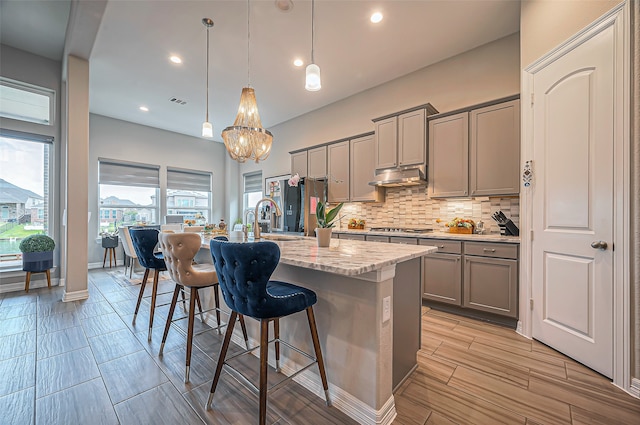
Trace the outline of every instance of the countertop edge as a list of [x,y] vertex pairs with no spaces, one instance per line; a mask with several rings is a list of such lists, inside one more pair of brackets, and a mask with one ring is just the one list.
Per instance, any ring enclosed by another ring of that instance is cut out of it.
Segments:
[[334,229],[332,233],[339,234],[370,235],[375,236],[402,237],[407,237],[421,239],[444,239],[464,241],[475,242],[473,241],[484,242],[495,242],[516,244],[520,244],[520,236],[505,236],[498,234],[451,234],[444,232],[416,233],[410,232],[381,232],[366,230],[356,230]]

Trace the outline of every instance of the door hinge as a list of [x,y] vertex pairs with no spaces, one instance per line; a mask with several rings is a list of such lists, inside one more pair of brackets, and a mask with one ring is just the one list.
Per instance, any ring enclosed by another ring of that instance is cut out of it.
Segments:
[[532,297],[530,300],[530,309],[533,310],[534,308],[534,300]]
[[532,230],[530,230],[530,241],[533,241],[534,239],[534,231]]
[[531,93],[530,98],[530,103],[532,107],[534,104],[534,93]]

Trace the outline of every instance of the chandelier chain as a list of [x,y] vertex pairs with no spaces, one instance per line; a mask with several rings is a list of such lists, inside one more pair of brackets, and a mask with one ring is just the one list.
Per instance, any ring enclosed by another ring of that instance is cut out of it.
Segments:
[[211,27],[207,26],[207,39],[206,48],[207,52],[206,53],[206,118],[205,122],[209,122],[209,38],[210,40],[209,32],[210,28]]
[[311,63],[315,63],[314,56],[314,47],[315,29],[314,25],[315,19],[314,20],[315,4],[315,0],[312,0],[312,21],[311,25],[312,29],[312,40],[311,59]]
[[250,0],[247,0],[247,76],[248,86],[251,86],[250,73]]

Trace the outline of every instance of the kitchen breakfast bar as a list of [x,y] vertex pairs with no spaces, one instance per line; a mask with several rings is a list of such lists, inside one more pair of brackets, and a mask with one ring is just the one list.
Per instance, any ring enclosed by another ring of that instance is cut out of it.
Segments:
[[[318,248],[315,238],[272,234],[263,235],[263,240],[270,239],[280,247],[280,262],[270,279],[293,283],[315,291],[319,300],[314,308],[329,384],[329,391],[332,405],[362,424],[390,424],[396,415],[393,392],[417,366],[416,354],[420,347],[421,302],[420,273],[422,256],[437,251],[436,247],[416,245],[398,245],[382,243],[332,239],[329,248]],[[309,353],[313,352],[306,316],[299,313],[280,320],[280,338]],[[292,350],[282,349],[280,364],[283,373],[289,375],[308,364],[308,359]],[[293,378],[300,384],[324,399],[324,395],[317,368],[313,367]],[[259,327],[256,321],[248,320],[247,325],[250,341],[255,346],[259,340]],[[197,261],[212,261],[208,251],[209,241],[205,236]],[[240,329],[236,329],[233,338],[234,343],[244,347],[244,341]],[[269,362],[273,366],[274,354],[270,345]],[[201,294],[208,304],[212,302],[210,294]],[[216,320],[210,315],[205,320],[213,326]]]

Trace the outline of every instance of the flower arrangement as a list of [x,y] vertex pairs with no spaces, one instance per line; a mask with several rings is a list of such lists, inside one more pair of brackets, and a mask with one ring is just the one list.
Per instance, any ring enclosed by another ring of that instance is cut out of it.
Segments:
[[475,226],[474,220],[455,217],[452,221],[448,222],[446,225],[449,229],[449,233],[473,233]]
[[194,219],[186,219],[184,220],[184,224],[185,224],[189,226],[195,225],[196,224],[196,220]]
[[298,173],[297,173],[291,177],[288,181],[288,185],[291,187],[297,187],[301,178],[300,177]]
[[366,222],[362,219],[350,218],[348,224],[348,228],[351,229],[356,229],[363,230],[365,227]]

